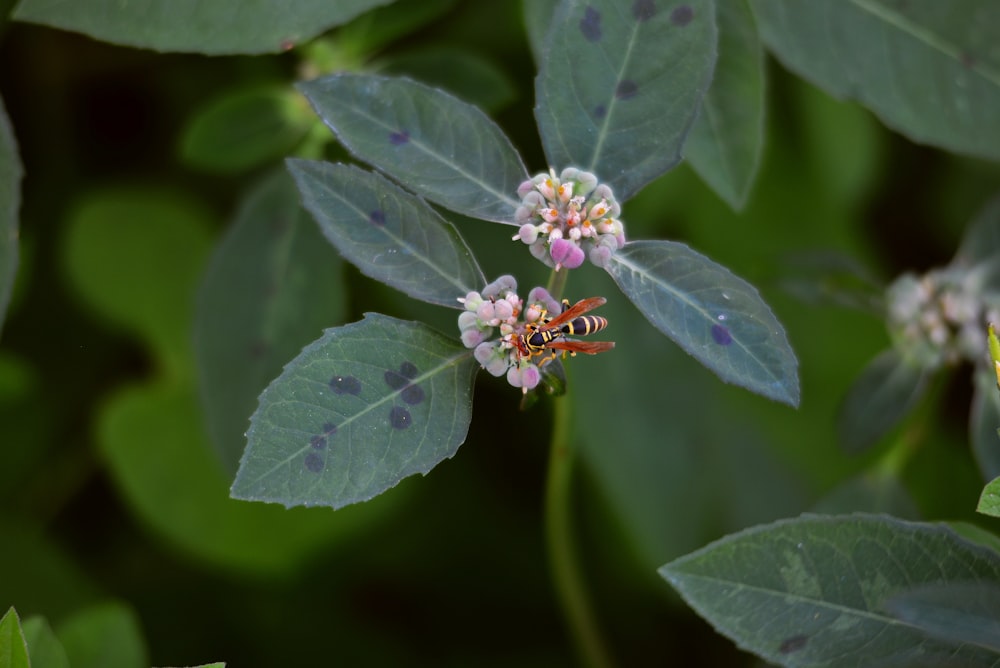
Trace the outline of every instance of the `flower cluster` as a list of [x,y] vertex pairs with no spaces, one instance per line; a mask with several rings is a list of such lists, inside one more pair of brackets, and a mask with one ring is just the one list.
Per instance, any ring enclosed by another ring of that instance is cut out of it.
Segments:
[[[518,343],[527,326],[542,321],[548,312],[559,312],[559,304],[544,288],[536,287],[529,292],[527,304],[517,295],[515,278],[505,275],[488,285],[480,292],[471,292],[459,300],[465,307],[458,320],[462,343],[469,348],[474,348],[474,356],[486,371],[495,376],[505,375],[512,386],[522,388],[525,392],[537,386],[541,379],[540,371],[531,358],[520,355]],[[492,338],[498,328],[500,337]]]
[[515,214],[515,220],[522,224],[514,238],[528,244],[533,255],[555,269],[579,267],[587,256],[596,266],[604,267],[614,252],[623,247],[625,243],[623,224],[618,218],[621,210],[609,186],[597,183],[596,175],[574,168],[565,168],[557,179],[554,170],[547,174],[540,174],[521,184],[517,191],[522,201]]
[[983,294],[976,274],[960,268],[947,268],[931,271],[919,277],[912,274],[903,274],[887,290],[888,320],[891,333],[897,346],[906,356],[927,368],[935,368],[943,364],[953,365],[964,359],[978,364],[986,347],[986,338],[983,324],[988,321],[997,322],[1000,315],[998,299]]

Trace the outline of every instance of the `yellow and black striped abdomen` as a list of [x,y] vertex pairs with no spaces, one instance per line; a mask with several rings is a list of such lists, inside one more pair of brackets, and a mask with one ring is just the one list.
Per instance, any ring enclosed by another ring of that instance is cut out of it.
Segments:
[[560,327],[560,331],[565,335],[585,336],[599,331],[603,329],[607,326],[608,322],[606,318],[598,316],[584,315],[576,318],[565,324]]

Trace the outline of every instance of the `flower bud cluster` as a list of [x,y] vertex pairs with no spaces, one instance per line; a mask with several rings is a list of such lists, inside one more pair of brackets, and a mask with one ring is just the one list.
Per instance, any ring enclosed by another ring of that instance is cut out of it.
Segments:
[[557,179],[554,170],[547,174],[540,174],[522,183],[517,191],[522,201],[515,214],[515,220],[522,224],[514,238],[529,245],[532,255],[557,270],[563,267],[570,269],[579,267],[586,257],[597,266],[605,267],[614,252],[623,247],[625,243],[623,223],[618,219],[621,210],[609,186],[598,183],[595,175],[572,167],[564,169]]
[[[459,300],[465,307],[458,320],[462,343],[468,348],[474,349],[474,356],[484,369],[492,375],[498,377],[504,375],[512,386],[521,388],[526,392],[538,385],[541,379],[540,370],[530,357],[521,356],[518,342],[529,324],[534,324],[543,320],[548,312],[557,313],[561,307],[544,288],[536,287],[529,292],[527,304],[516,294],[516,280],[510,276],[502,276],[479,292],[472,291]],[[493,338],[498,330],[500,338]]]
[[890,331],[897,346],[906,356],[927,368],[956,364],[964,359],[978,364],[986,349],[985,322],[1000,322],[1000,300],[983,296],[977,276],[963,268],[946,268],[932,271],[919,277],[912,274],[903,274],[887,290],[888,319]]

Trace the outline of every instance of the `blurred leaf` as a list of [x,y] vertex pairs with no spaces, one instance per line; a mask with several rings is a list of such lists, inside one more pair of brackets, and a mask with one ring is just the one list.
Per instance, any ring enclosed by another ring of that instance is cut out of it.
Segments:
[[15,19],[83,33],[96,39],[122,45],[164,51],[190,52],[217,55],[275,53],[284,51],[352,18],[373,7],[386,4],[389,0],[259,0],[236,7],[226,2],[205,2],[201,0],[149,0],[139,3],[122,2],[118,0],[76,0],[68,4],[43,0],[22,0],[14,12]]
[[139,621],[131,608],[121,603],[110,602],[93,606],[73,615],[57,626],[57,635],[63,646],[73,668],[144,668],[150,665]]
[[446,90],[463,100],[489,112],[495,112],[509,105],[516,97],[517,91],[509,77],[493,62],[467,49],[448,46],[430,46],[421,49],[397,53],[378,60],[375,65],[380,73],[408,76],[426,84]]
[[212,443],[226,469],[235,474],[245,443],[245,432],[261,391],[279,374],[284,363],[293,357],[325,327],[342,321],[347,308],[341,261],[300,204],[293,179],[280,167],[250,189],[244,197],[229,231],[218,245],[204,277],[197,299],[194,337],[202,400]]
[[1000,477],[1000,403],[1000,390],[997,386],[997,377],[992,369],[980,365],[976,370],[973,377],[974,390],[970,415],[969,433],[972,451],[984,482]]
[[931,584],[914,587],[893,596],[885,603],[887,611],[903,623],[921,630],[928,635],[956,646],[968,644],[989,650],[1000,656],[1000,585],[984,583],[952,582],[945,584]]
[[180,156],[189,165],[209,172],[228,173],[244,171],[285,155],[304,137],[315,120],[302,96],[289,86],[274,85],[228,91],[196,111],[185,127],[180,142]]
[[1000,290],[1000,237],[1000,196],[996,196],[982,207],[968,224],[964,236],[952,264],[978,270],[976,279],[984,289]]
[[98,588],[79,567],[51,540],[42,526],[37,523],[27,523],[23,518],[14,520],[0,514],[0,573],[17,573],[17,577],[0,577],[0,601],[15,601],[24,609],[44,610],[54,617],[60,617],[94,601],[98,595]]
[[456,0],[397,0],[387,5],[375,8],[357,17],[337,30],[333,40],[341,51],[356,60],[362,60],[398,39],[414,31],[438,18],[454,6]]
[[302,195],[303,204],[316,220],[329,241],[337,247],[345,258],[359,268],[364,274],[398,289],[416,299],[454,308],[462,308],[456,300],[471,291],[480,289],[486,281],[468,247],[451,224],[442,218],[421,199],[401,189],[380,175],[354,166],[289,158],[287,163]]
[[895,595],[923,584],[972,583],[992,587],[1000,583],[1000,555],[963,539],[946,526],[906,522],[875,515],[807,516],[741,531],[664,566],[659,571],[697,612],[740,646],[771,662],[786,666],[858,666],[862,665],[995,666],[994,654],[969,645],[957,646],[935,640],[918,627],[902,623],[885,612],[886,602]]
[[827,306],[832,305],[860,310],[882,319],[884,312],[884,296],[885,288],[862,263],[850,255],[826,249],[813,251],[799,249],[794,254],[789,256],[782,270],[783,277],[779,281],[782,288],[806,304],[817,306]]
[[373,526],[393,505],[371,504],[335,516],[241,503],[227,497],[232,477],[220,467],[199,427],[197,398],[192,388],[163,384],[124,388],[111,398],[98,418],[97,441],[121,494],[139,519],[184,551],[200,559],[242,573],[289,574],[331,542],[356,537],[361,530]]
[[682,244],[669,241],[640,241],[629,243],[612,257],[607,270],[622,291],[653,325],[725,381],[734,383],[769,398],[796,406],[799,400],[797,362],[782,327],[755,288],[726,269]]
[[1000,476],[989,482],[983,489],[977,508],[977,512],[996,517],[1000,517]]
[[53,444],[50,435],[54,428],[51,406],[43,389],[40,375],[34,366],[12,352],[0,349],[0,500],[15,499],[24,493],[28,472],[43,464],[50,452]]
[[451,457],[465,438],[471,417],[472,382],[479,367],[468,349],[420,324],[369,313],[363,321],[327,330],[321,338],[303,350],[261,396],[248,433],[249,443],[231,492],[235,498],[295,505],[322,505],[336,508],[371,498],[396,485],[405,476],[427,472],[445,458]]
[[70,668],[69,660],[63,647],[45,618],[38,616],[34,616],[27,619],[23,624],[24,634],[29,650],[32,668]]
[[513,224],[515,208],[519,205],[516,188],[529,177],[520,157],[503,132],[480,110],[444,92],[407,79],[344,73],[303,83],[299,85],[324,121],[351,152],[423,197],[462,214],[477,218]]
[[[23,171],[18,155],[17,147],[11,126],[1,99],[0,100],[0,333],[2,330],[17,271],[18,259],[18,221],[20,201],[20,184]],[[0,13],[0,25],[2,25],[2,13]]]
[[684,154],[698,174],[736,211],[742,208],[758,171],[764,140],[765,87],[764,54],[747,0],[722,0],[716,3],[716,17],[718,24],[718,56],[711,84],[703,100],[699,114],[685,145]]
[[905,361],[893,347],[878,354],[865,368],[851,386],[838,411],[836,426],[839,441],[844,450],[853,454],[859,454],[873,445],[909,413],[924,394],[930,375],[925,369]]
[[174,193],[145,189],[116,189],[93,194],[76,206],[68,221],[64,239],[65,263],[71,288],[97,313],[143,338],[151,346],[165,372],[177,375],[189,374],[191,302],[210,243],[208,215],[199,205]]
[[919,142],[995,160],[1000,158],[1000,126],[994,121],[1000,113],[1000,56],[993,47],[996,39],[995,26],[1000,25],[1000,5],[992,0],[967,0],[960,2],[881,0],[821,0],[803,3],[796,0],[752,0],[762,39],[786,66],[836,97],[855,99],[878,115],[886,125]]
[[825,496],[812,508],[813,512],[827,515],[844,514],[855,512],[884,513],[902,519],[920,520],[920,513],[912,497],[903,485],[895,473],[877,469],[861,473],[846,480]]
[[614,189],[618,202],[626,201],[647,183],[675,166],[681,159],[681,149],[711,79],[716,53],[716,30],[712,0],[690,0],[665,11],[650,0],[637,0],[626,5],[618,0],[562,0],[551,23],[536,84],[536,116],[548,163],[557,170],[572,165],[593,173]]
[[0,668],[30,668],[30,664],[27,645],[21,627],[19,618],[15,609],[11,606],[0,620]]
[[529,43],[536,66],[540,66],[543,56],[546,34],[552,22],[559,0],[522,0],[521,7]]

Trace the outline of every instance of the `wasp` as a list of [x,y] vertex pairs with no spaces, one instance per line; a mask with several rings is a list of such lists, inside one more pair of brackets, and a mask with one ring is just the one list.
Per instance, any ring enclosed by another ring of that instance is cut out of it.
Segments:
[[540,366],[554,359],[558,350],[574,355],[578,352],[589,354],[595,354],[615,348],[614,342],[586,342],[564,339],[566,335],[583,336],[597,332],[605,328],[609,322],[603,317],[584,314],[606,303],[606,299],[602,297],[593,297],[579,301],[571,307],[567,299],[562,301],[563,309],[561,313],[553,318],[543,318],[541,324],[528,324],[524,333],[516,337],[514,343],[521,357],[549,355],[539,362]]

